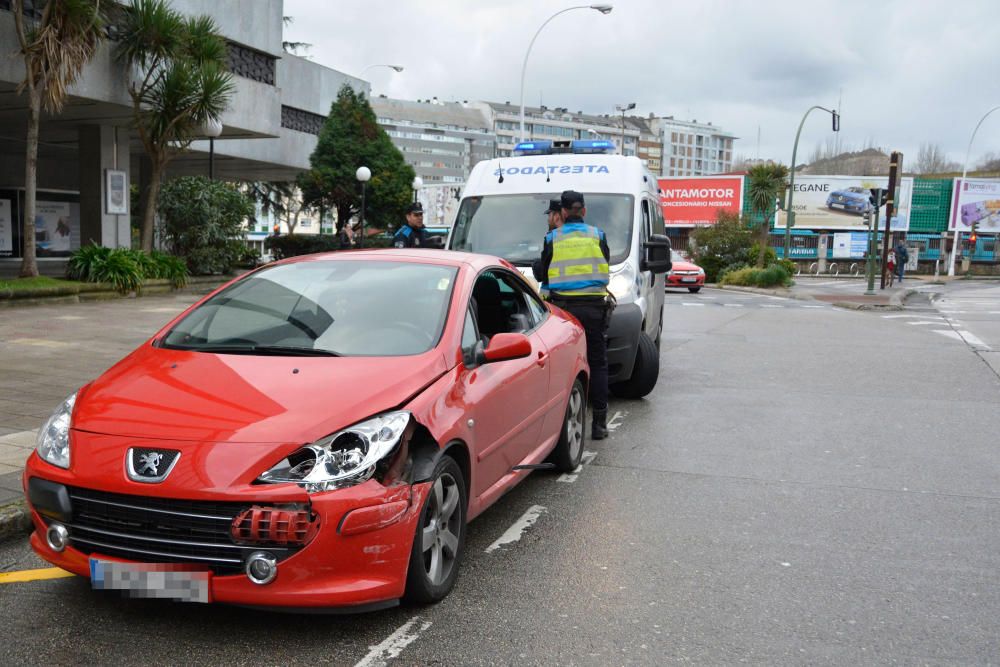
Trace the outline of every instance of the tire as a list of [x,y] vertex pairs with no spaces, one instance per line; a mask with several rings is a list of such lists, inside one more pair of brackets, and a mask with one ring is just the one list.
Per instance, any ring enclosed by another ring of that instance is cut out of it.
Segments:
[[629,399],[637,399],[642,398],[651,392],[655,386],[658,378],[659,368],[659,352],[655,345],[645,332],[641,332],[639,338],[635,361],[631,376],[628,380],[612,384],[609,389],[618,397]]
[[558,472],[570,472],[576,469],[580,464],[582,459],[585,428],[586,402],[586,396],[582,382],[576,378],[570,393],[558,443],[548,458],[549,462],[554,463]]
[[689,286],[688,291],[692,293],[696,293],[700,291],[702,287],[698,286],[700,287],[690,287]]
[[455,584],[462,555],[466,530],[467,493],[463,476],[456,462],[448,456],[443,456],[436,466],[432,477],[431,488],[425,501],[418,520],[411,552],[404,597],[407,602],[421,604],[435,603],[447,596]]

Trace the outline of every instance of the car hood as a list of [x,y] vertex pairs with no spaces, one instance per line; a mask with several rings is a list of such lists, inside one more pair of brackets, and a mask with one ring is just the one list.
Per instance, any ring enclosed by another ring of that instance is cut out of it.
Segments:
[[838,196],[851,199],[866,200],[868,199],[864,194],[847,191],[836,191],[831,194],[834,196]]
[[380,412],[399,407],[448,370],[443,355],[434,351],[420,355],[401,357],[294,357],[215,354],[157,348],[147,344],[118,363],[79,394],[72,419],[72,429],[85,432],[166,440],[261,443],[308,443]]
[[683,261],[673,261],[672,264],[671,271],[698,271],[700,267],[692,263]]

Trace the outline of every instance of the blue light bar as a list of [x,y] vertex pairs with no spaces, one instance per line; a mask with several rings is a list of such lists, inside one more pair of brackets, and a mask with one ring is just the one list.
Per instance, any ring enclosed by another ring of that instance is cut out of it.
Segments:
[[514,149],[514,153],[521,156],[534,155],[542,155],[551,154],[552,150],[552,141],[544,140],[537,140],[539,141],[522,142],[516,145]]
[[605,154],[615,152],[616,147],[613,141],[605,140],[573,140],[571,147],[571,152],[578,154]]

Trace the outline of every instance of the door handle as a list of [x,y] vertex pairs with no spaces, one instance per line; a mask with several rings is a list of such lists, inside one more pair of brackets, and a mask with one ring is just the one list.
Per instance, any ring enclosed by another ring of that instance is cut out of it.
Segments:
[[540,367],[544,367],[547,361],[548,356],[543,352],[538,352],[537,363]]

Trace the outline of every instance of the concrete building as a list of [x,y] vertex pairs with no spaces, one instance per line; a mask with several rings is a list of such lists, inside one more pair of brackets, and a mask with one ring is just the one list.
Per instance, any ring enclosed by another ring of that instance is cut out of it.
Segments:
[[[321,126],[340,87],[346,84],[368,95],[369,83],[282,51],[283,0],[172,0],[172,6],[186,15],[208,14],[214,19],[229,45],[229,58],[236,91],[222,119],[223,133],[214,143],[215,177],[233,180],[290,180],[307,167]],[[105,43],[70,90],[70,100],[59,115],[43,114],[40,131],[37,229],[58,219],[64,223],[55,242],[47,229],[36,247],[41,267],[47,257],[63,257],[90,240],[111,247],[131,245],[130,214],[110,214],[107,197],[108,171],[124,173],[128,184],[148,182],[148,167],[132,123],[131,100],[127,94],[128,72],[113,59],[113,43]],[[25,141],[27,121],[26,99],[15,91],[24,74],[23,61],[19,54],[9,0],[0,0],[0,215],[9,210],[11,233],[4,239],[0,224],[0,257],[16,258],[22,256],[21,238]],[[169,165],[167,177],[199,174],[208,176],[209,141],[198,141]]]
[[[640,130],[626,122],[623,132],[621,116],[584,114],[581,110],[574,113],[565,108],[525,107],[525,140],[540,139],[560,141],[582,139],[611,139],[624,155],[637,155],[640,135]],[[507,157],[511,155],[514,147],[520,140],[520,107],[509,103],[477,102],[478,106],[488,115],[497,138],[497,157]]]
[[661,176],[690,176],[707,175],[731,171],[733,159],[733,142],[737,137],[709,123],[699,123],[695,121],[682,121],[669,116],[649,119],[648,123],[662,142],[663,150]]
[[496,139],[489,119],[481,108],[458,102],[443,102],[436,99],[409,101],[380,96],[369,99],[380,125],[387,133],[426,186],[458,184],[464,183],[473,166],[482,160],[493,158],[496,150]]

